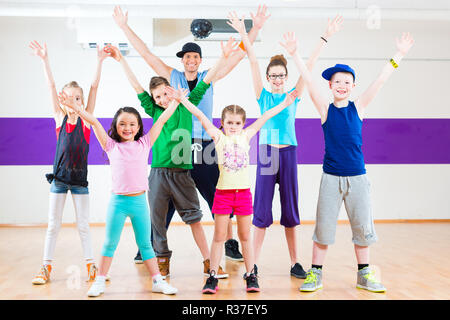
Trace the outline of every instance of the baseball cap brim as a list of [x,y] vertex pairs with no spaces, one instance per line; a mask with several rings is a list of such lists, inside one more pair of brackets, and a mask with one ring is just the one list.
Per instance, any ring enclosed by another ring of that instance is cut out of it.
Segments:
[[338,72],[343,72],[350,73],[354,76],[353,77],[355,81],[355,74],[353,70],[348,68],[344,68],[335,66],[330,68],[329,68],[324,71],[323,70],[322,77],[327,80],[331,80],[331,78],[334,74]]

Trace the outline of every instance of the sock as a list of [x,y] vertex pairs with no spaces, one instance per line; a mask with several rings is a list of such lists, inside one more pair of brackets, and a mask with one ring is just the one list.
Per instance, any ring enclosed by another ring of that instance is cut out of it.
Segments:
[[364,268],[369,266],[369,264],[358,264],[358,271]]
[[159,273],[156,274],[152,276],[153,283],[155,283],[159,282],[163,280],[161,274]]
[[44,260],[43,263],[43,265],[51,265],[52,261],[50,260]]
[[316,265],[312,264],[312,268],[314,268],[322,270],[322,265]]
[[86,264],[90,264],[95,262],[94,261],[93,259],[86,259]]
[[96,281],[101,282],[105,282],[106,278],[106,276],[97,275],[96,277]]

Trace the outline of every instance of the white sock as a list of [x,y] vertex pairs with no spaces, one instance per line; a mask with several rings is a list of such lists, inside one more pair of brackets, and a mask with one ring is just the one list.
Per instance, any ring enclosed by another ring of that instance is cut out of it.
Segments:
[[101,282],[105,282],[106,278],[106,276],[97,275],[96,277],[96,281]]
[[158,274],[157,274],[153,276],[152,277],[153,282],[155,283],[160,282],[164,280],[159,272]]

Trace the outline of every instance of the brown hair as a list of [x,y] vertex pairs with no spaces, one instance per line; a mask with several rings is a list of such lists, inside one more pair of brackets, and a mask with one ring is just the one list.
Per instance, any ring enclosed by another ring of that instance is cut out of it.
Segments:
[[270,74],[269,73],[269,69],[274,66],[282,66],[284,67],[286,71],[286,75],[288,74],[287,65],[287,61],[285,57],[281,54],[280,55],[276,55],[272,57],[271,58],[266,70],[266,75]]
[[152,77],[149,84],[149,90],[151,95],[152,90],[153,90],[161,85],[170,86],[170,85],[167,79],[163,77],[159,76],[156,76]]
[[[237,105],[229,105],[223,109],[221,119],[222,123],[223,123],[225,119],[225,115],[228,113],[236,114],[241,116],[244,124],[246,120],[246,114],[245,110],[241,107]],[[220,130],[224,128],[223,127],[221,124]]]
[[[84,106],[84,95],[83,90],[76,81],[71,81],[63,86],[62,91],[67,88],[76,88],[80,89],[81,93],[82,103]],[[67,114],[67,112],[64,106],[61,106],[64,112]]]

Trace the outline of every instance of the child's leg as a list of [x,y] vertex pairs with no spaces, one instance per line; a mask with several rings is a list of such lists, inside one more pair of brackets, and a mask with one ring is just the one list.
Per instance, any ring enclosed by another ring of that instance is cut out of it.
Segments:
[[94,257],[91,239],[89,224],[89,194],[80,194],[74,193],[74,190],[72,190],[72,197],[76,215],[76,219],[77,227],[81,241],[84,257],[87,263],[91,263],[94,261]]
[[199,249],[204,260],[209,258],[210,256],[210,252],[208,247],[206,238],[203,227],[202,226],[200,221],[195,223],[189,224],[190,227],[196,244]]
[[222,256],[222,252],[224,247],[224,243],[226,240],[228,223],[230,219],[228,214],[215,214],[214,227],[214,237],[211,246],[210,270],[212,271],[214,270],[217,276],[220,260]]
[[242,251],[246,268],[247,273],[251,273],[254,266],[255,259],[254,258],[254,252],[252,246],[252,242],[250,239],[251,215],[236,215],[237,222],[238,228],[238,236],[240,240],[242,248]]
[[66,193],[56,193],[50,192],[49,201],[48,224],[46,235],[45,244],[44,249],[43,264],[50,264],[53,259],[57,236],[60,230],[62,221],[62,215],[67,194],[67,190]]
[[116,250],[127,215],[127,205],[126,196],[116,195],[112,195],[110,201],[106,218],[105,239],[102,249],[102,257],[100,261],[99,270],[99,276],[106,276],[110,267],[115,250]]
[[289,227],[285,227],[285,235],[288,247],[289,254],[291,261],[291,266],[297,263],[297,241],[296,232],[296,228],[295,226],[290,228]]
[[324,262],[328,247],[328,245],[326,245],[320,244],[314,241],[313,242],[313,247],[312,260],[312,264],[315,265],[321,266],[325,263]]

